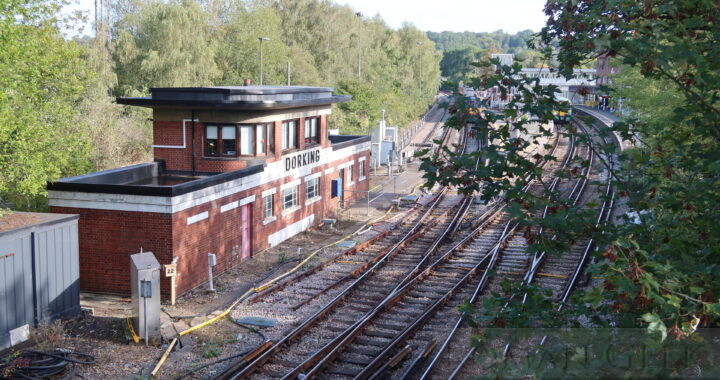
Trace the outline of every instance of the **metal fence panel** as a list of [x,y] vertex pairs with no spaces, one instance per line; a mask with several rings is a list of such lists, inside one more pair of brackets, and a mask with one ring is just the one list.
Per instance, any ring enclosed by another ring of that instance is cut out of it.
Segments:
[[38,322],[46,322],[51,319],[63,316],[73,315],[79,311],[79,268],[77,238],[78,240],[77,222],[52,226],[34,233],[35,245],[35,262],[36,270],[35,274]]
[[59,221],[0,235],[0,349],[11,345],[11,331],[25,325],[33,325],[59,317],[76,315],[80,311],[79,298],[79,254],[77,218],[67,221]]
[[32,266],[32,245],[31,232],[21,233],[0,237],[0,275],[0,347],[6,347],[10,345],[10,331],[24,325],[33,323],[33,315]]

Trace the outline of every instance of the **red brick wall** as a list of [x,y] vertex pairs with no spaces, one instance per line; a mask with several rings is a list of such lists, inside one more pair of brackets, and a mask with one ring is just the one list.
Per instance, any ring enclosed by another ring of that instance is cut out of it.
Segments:
[[[204,135],[205,125],[201,122],[196,122],[194,136],[195,170],[199,172],[225,172],[237,170],[247,167],[247,158],[216,158],[204,157]],[[167,170],[192,171],[192,123],[186,122],[186,149],[172,148],[154,148],[154,158],[165,161]],[[153,121],[153,145],[165,145],[182,146],[182,121]],[[260,156],[251,158],[265,158],[268,163],[281,158],[282,121],[274,122],[275,128],[274,138],[276,155],[269,157]],[[318,132],[321,137],[321,147],[327,147],[331,146],[327,137],[327,115],[320,116]],[[304,117],[296,120],[299,124],[298,133],[299,150],[303,150],[305,146],[304,139]]]
[[[172,257],[172,244],[171,215],[167,214],[59,207],[51,206],[51,212],[80,215],[78,228],[79,238],[80,282],[81,289],[94,291],[129,294],[130,290],[130,255],[137,253],[141,250],[153,252],[161,264],[171,263]],[[169,292],[169,282],[161,275],[163,281],[162,288]]]
[[[337,208],[338,198],[331,199],[331,180],[339,177],[337,168],[333,173],[321,176],[320,189],[322,199],[305,208],[306,190],[304,179],[298,187],[298,201],[301,209],[282,217],[282,183],[294,181],[295,177],[276,181],[178,212],[173,215],[173,231],[175,238],[173,242],[173,253],[180,258],[178,262],[178,271],[181,275],[177,279],[178,293],[185,292],[207,281],[207,253],[216,253],[218,265],[214,269],[214,273],[219,274],[241,262],[241,206],[237,208],[221,213],[221,206],[254,195],[256,200],[251,203],[251,218],[252,253],[257,253],[268,248],[268,237],[275,232],[311,215],[315,215],[314,224],[318,224],[329,211]],[[263,226],[263,211],[262,192],[272,188],[277,188],[274,200],[274,214],[277,219]],[[367,191],[369,184],[369,176],[363,181],[358,181],[358,168],[357,159],[364,156],[369,158],[369,151],[346,158],[357,162],[353,166],[355,184],[345,189]],[[187,226],[187,218],[208,210],[208,218]],[[365,193],[345,192],[346,202],[365,198]],[[332,165],[313,168],[314,174],[343,162],[333,162]]]
[[[331,199],[331,180],[339,177],[339,172],[336,168],[331,174],[321,176],[320,187],[321,200],[305,208],[306,194],[305,182],[302,178],[298,190],[298,201],[301,209],[282,217],[282,192],[279,187],[283,183],[292,181],[297,178],[287,178],[276,181],[178,212],[172,215],[167,214],[56,207],[52,207],[53,212],[79,214],[81,289],[86,290],[127,294],[130,290],[130,269],[129,256],[142,250],[153,252],[161,264],[171,263],[173,255],[178,257],[177,291],[181,294],[207,281],[207,253],[216,253],[218,264],[214,269],[217,275],[241,262],[241,206],[221,214],[221,206],[254,195],[256,200],[251,203],[251,234],[253,241],[252,252],[257,253],[267,248],[269,235],[310,215],[315,214],[314,224],[318,224],[329,211],[337,208],[338,198]],[[345,187],[350,190],[368,190],[369,176],[363,181],[358,181],[358,158],[364,156],[369,158],[369,150],[321,167],[314,168],[312,172],[317,173],[351,160],[355,161],[353,168],[354,185]],[[278,219],[263,226],[263,212],[262,191],[276,187],[274,216]],[[208,210],[208,218],[187,226],[187,218]],[[345,192],[345,200],[364,199],[365,193]],[[161,274],[163,295],[169,294],[169,280]]]

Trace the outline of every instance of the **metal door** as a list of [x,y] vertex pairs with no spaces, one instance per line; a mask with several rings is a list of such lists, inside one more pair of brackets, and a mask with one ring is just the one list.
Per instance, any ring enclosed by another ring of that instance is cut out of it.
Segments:
[[250,257],[252,249],[251,238],[251,204],[248,204],[241,206],[241,227],[242,249],[241,256],[243,260]]

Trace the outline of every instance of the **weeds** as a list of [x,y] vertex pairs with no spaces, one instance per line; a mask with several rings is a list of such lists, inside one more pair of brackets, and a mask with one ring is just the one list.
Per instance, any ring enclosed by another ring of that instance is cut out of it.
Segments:
[[57,320],[47,323],[42,323],[30,331],[30,338],[35,341],[37,350],[42,351],[49,351],[64,345],[66,338],[62,321]]

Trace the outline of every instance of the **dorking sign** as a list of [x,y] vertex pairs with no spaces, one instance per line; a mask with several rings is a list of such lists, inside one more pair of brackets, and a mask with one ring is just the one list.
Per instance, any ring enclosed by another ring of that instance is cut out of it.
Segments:
[[320,161],[320,148],[315,150],[302,152],[302,153],[295,154],[285,157],[285,167],[287,171],[295,169],[311,164],[315,163]]

